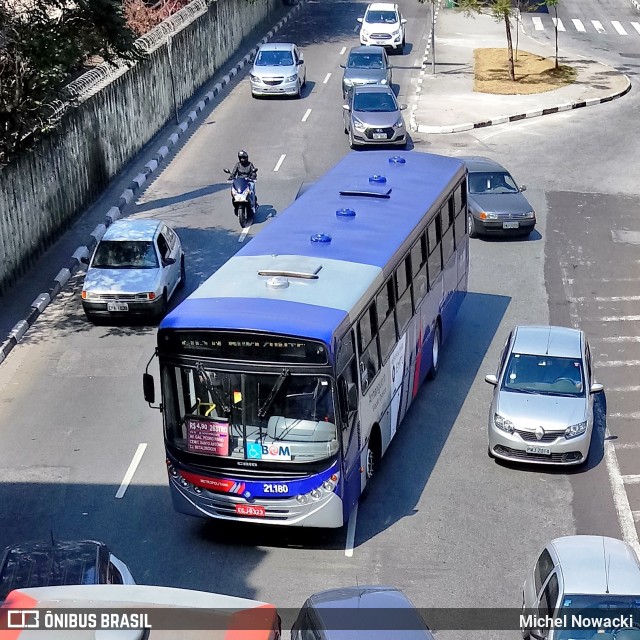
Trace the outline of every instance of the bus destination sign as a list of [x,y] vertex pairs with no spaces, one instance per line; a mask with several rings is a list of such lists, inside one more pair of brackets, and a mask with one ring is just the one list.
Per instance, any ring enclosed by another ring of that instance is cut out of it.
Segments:
[[328,364],[327,348],[319,342],[284,336],[235,332],[207,331],[174,331],[166,330],[160,342],[163,348],[175,353],[190,355],[199,355],[218,359],[261,362],[313,364]]
[[199,417],[186,416],[188,440],[188,449],[192,452],[223,456],[229,455],[229,427],[228,423]]

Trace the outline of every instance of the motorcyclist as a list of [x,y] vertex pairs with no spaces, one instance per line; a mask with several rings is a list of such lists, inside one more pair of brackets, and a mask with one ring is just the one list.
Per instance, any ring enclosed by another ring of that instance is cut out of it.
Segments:
[[257,169],[249,159],[248,153],[244,150],[240,150],[238,153],[238,160],[230,174],[230,179],[234,179],[240,177],[247,179],[255,199],[256,207],[257,209],[257,198],[255,190],[255,181],[257,178]]

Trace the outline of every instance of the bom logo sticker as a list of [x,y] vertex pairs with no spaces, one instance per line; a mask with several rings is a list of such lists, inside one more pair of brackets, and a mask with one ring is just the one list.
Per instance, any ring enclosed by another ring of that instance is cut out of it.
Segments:
[[266,445],[258,443],[247,443],[247,458],[254,460],[291,460],[291,451],[289,446],[278,445],[274,444]]

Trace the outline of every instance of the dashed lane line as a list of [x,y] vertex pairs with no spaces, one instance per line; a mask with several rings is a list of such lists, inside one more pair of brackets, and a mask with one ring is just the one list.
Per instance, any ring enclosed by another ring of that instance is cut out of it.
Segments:
[[323,81],[323,84],[327,84],[332,74],[329,71],[325,77]]
[[607,361],[598,361],[595,366],[599,368],[604,367],[608,367],[612,368],[632,366],[640,366],[640,360],[611,360]]
[[348,523],[346,543],[345,550],[345,557],[352,557],[353,555],[355,540],[356,523],[357,519],[358,505],[356,503],[350,516]]
[[286,156],[286,154],[282,154],[276,164],[273,171],[275,172],[279,171],[280,168]]
[[572,21],[577,31],[580,32],[586,33],[586,29],[584,25],[581,20],[577,19],[572,19]]
[[306,122],[312,111],[312,110],[310,107],[305,113],[302,119],[302,122]]
[[343,46],[340,52],[340,55],[344,55],[344,54],[346,51],[346,46]]
[[147,443],[140,443],[126,472],[123,480],[118,490],[115,495],[116,500],[123,498],[147,447]]
[[243,228],[243,230],[240,236],[239,235],[238,243],[240,243],[244,242],[251,227],[251,224],[247,227]]

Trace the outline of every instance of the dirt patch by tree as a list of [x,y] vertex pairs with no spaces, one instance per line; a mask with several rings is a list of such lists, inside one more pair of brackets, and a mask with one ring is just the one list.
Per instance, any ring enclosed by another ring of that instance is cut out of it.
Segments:
[[518,51],[515,63],[515,82],[509,78],[508,65],[508,52],[506,48],[483,48],[474,50],[474,91],[484,93],[507,95],[535,94],[550,91],[572,83],[576,80],[577,74],[575,69],[567,65],[561,65],[555,69],[555,60],[551,58],[546,58],[524,51]]

